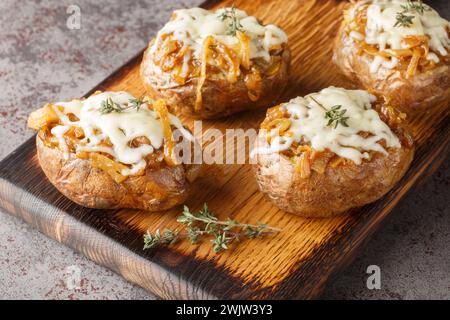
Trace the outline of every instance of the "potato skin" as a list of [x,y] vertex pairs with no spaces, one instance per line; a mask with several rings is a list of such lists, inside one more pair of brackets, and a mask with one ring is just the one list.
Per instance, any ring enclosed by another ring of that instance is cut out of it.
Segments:
[[223,117],[246,110],[258,108],[266,108],[271,105],[281,96],[288,82],[291,57],[290,49],[286,46],[283,50],[280,69],[276,74],[270,77],[263,76],[262,81],[262,90],[260,98],[254,102],[249,99],[247,88],[243,79],[238,80],[236,83],[231,83],[225,79],[217,79],[207,78],[202,88],[202,94],[203,102],[201,110],[195,110],[196,93],[198,81],[198,78],[193,78],[187,81],[185,85],[180,85],[173,80],[169,73],[164,73],[157,68],[153,62],[153,57],[150,52],[153,40],[144,54],[140,70],[141,79],[149,95],[164,99],[167,103],[171,112],[177,115],[185,115],[197,119],[210,119]]
[[103,209],[132,208],[154,211],[166,210],[184,202],[187,197],[190,185],[186,177],[190,176],[194,180],[200,168],[196,165],[189,166],[181,165],[170,167],[166,166],[156,170],[147,169],[144,176],[131,176],[120,184],[116,183],[107,173],[91,166],[90,160],[79,159],[72,152],[66,161],[60,149],[47,146],[38,135],[36,139],[37,151],[39,162],[45,174],[52,184],[65,196],[80,205],[85,207]]
[[399,110],[408,114],[427,111],[440,102],[450,99],[450,65],[443,65],[438,67],[432,71],[418,74],[408,79],[402,76],[401,72],[381,66],[377,73],[370,73],[370,65],[373,59],[370,55],[366,54],[358,55],[358,46],[345,32],[345,25],[343,22],[335,40],[333,60],[344,75],[368,89],[373,89],[376,93],[384,95],[390,98],[391,103]]
[[[399,149],[390,149],[387,157],[377,152],[370,161],[364,161],[360,166],[350,161],[335,168],[328,166],[322,175],[312,170],[310,178],[301,178],[299,174],[295,174],[294,165],[286,156],[278,154],[257,155],[255,169],[256,179],[260,190],[267,195],[273,203],[284,211],[308,218],[322,218],[335,216],[346,211],[351,208],[365,205],[378,199],[388,192],[401,178],[406,172],[413,158],[413,147],[409,148],[403,146]],[[257,140],[257,146],[268,145],[261,135]]]

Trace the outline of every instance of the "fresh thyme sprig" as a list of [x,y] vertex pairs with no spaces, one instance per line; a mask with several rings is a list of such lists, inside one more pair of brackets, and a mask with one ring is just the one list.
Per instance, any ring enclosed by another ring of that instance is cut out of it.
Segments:
[[412,11],[410,12],[415,11],[420,14],[423,15],[424,12],[427,11],[431,11],[431,8],[427,6],[425,6],[422,0],[415,1],[409,0],[408,0],[406,4],[401,6],[404,11],[405,12]]
[[162,245],[169,245],[177,242],[181,237],[185,237],[193,244],[197,244],[203,236],[210,236],[214,238],[210,240],[215,253],[228,249],[230,244],[239,241],[243,237],[250,239],[263,237],[281,231],[280,229],[267,226],[266,224],[259,224],[255,225],[240,223],[232,218],[225,221],[220,221],[208,208],[206,204],[198,213],[192,213],[186,205],[182,213],[178,218],[177,221],[185,226],[185,232],[181,233],[177,230],[165,229],[163,233],[158,229],[154,234],[148,230],[144,236],[144,249],[153,248]]
[[339,124],[345,127],[349,126],[347,122],[349,118],[349,117],[344,116],[347,111],[347,109],[342,109],[341,111],[342,105],[336,105],[331,107],[331,109],[328,109],[320,103],[313,97],[309,96],[310,100],[311,99],[320,107],[325,111],[325,119],[328,120],[327,126],[335,127],[333,128],[336,129]]
[[160,244],[164,244],[167,245],[172,244],[177,242],[179,238],[179,233],[177,230],[173,231],[169,229],[165,229],[162,235],[159,229],[154,233],[156,234],[152,234],[148,230],[144,237],[144,249],[152,248],[153,247]]
[[101,114],[108,114],[112,112],[115,112],[120,113],[126,110],[131,108],[135,108],[137,112],[138,111],[139,111],[141,106],[145,103],[143,99],[138,99],[134,98],[129,100],[129,104],[126,108],[122,106],[116,102],[110,97],[102,101],[100,111]]
[[111,97],[110,97],[103,101],[102,100],[100,112],[103,114],[107,114],[113,112],[121,112],[125,109],[124,108],[120,106],[117,102],[113,101]]
[[219,18],[223,21],[229,20],[228,29],[227,35],[228,34],[229,35],[236,36],[238,30],[239,31],[244,32],[243,26],[241,24],[236,15],[236,7],[233,5],[230,10],[229,8],[225,9],[219,16]]
[[132,108],[136,108],[137,111],[141,110],[140,109],[140,108],[144,103],[143,99],[139,99],[135,98],[129,101],[130,103],[130,107]]
[[397,26],[405,27],[409,28],[413,23],[414,15],[407,15],[407,13],[413,13],[415,12],[421,15],[423,15],[425,11],[429,11],[432,9],[425,5],[424,5],[422,0],[415,1],[409,0],[408,0],[406,4],[400,6],[404,10],[401,12],[397,12],[396,17],[396,22],[393,27],[399,27]]
[[396,22],[394,25],[394,27],[400,27],[398,26],[405,27],[410,27],[413,23],[413,19],[416,17],[414,16],[407,15],[403,12],[397,12],[396,17]]
[[347,112],[346,108],[341,110],[342,106],[343,105],[334,105],[330,110],[325,113],[325,117],[328,121],[327,126],[333,127],[333,125],[335,130],[339,124],[345,127],[348,127],[347,120],[350,118],[343,115]]

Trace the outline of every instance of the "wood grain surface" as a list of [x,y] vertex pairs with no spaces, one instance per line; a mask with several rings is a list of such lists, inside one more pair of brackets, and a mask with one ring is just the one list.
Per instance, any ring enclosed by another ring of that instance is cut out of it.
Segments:
[[[410,170],[395,188],[379,201],[332,219],[305,219],[284,213],[275,207],[258,191],[251,165],[210,165],[186,204],[193,209],[199,209],[205,201],[222,220],[230,217],[250,223],[261,221],[283,229],[280,234],[266,239],[246,241],[221,254],[213,254],[209,242],[193,246],[183,242],[168,248],[142,251],[145,230],[178,226],[175,220],[181,208],[159,213],[149,213],[132,210],[105,211],[82,208],[62,196],[46,179],[37,162],[34,139],[28,141],[0,163],[0,206],[26,221],[54,239],[71,247],[95,261],[112,269],[131,281],[149,290],[162,298],[200,299],[213,298],[238,299],[291,299],[319,297],[327,281],[350,262],[356,253],[398,202],[415,183],[435,170],[448,153],[450,133],[448,102],[408,121],[417,143],[416,156]],[[352,88],[352,84],[341,77],[331,62],[333,38],[340,22],[345,1],[305,0],[259,0],[243,1],[208,1],[207,7],[228,6],[235,2],[236,6],[259,18],[265,23],[275,23],[287,32],[293,57],[290,84],[282,100],[319,90],[330,85]],[[145,92],[138,76],[141,53],[94,90],[125,90],[139,96]],[[224,133],[227,128],[257,128],[264,115],[262,111],[241,114],[221,120],[203,121],[203,129],[214,127]],[[183,119],[191,128],[193,120]]]

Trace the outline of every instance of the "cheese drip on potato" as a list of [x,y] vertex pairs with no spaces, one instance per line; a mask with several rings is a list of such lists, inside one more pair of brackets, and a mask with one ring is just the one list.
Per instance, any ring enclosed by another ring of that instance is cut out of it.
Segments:
[[[287,36],[281,29],[274,25],[268,25],[264,26],[259,23],[255,17],[247,15],[245,11],[240,10],[233,8],[223,8],[213,12],[200,8],[193,8],[189,9],[176,10],[172,18],[159,32],[153,47],[155,51],[160,45],[162,35],[172,35],[173,39],[192,49],[194,58],[201,60],[204,41],[211,36],[219,42],[229,47],[235,47],[240,45],[240,41],[230,28],[230,24],[234,22],[238,26],[236,31],[242,31],[249,38],[250,54],[250,59],[261,58],[267,61],[271,61],[270,50],[287,42]],[[223,15],[230,11],[234,12],[235,21],[230,18],[223,18]]]
[[[266,154],[277,153],[289,150],[294,143],[301,145],[306,144],[318,152],[328,150],[343,158],[351,160],[360,165],[363,159],[368,159],[370,151],[378,152],[387,155],[386,148],[400,148],[401,144],[397,136],[393,133],[388,125],[381,120],[378,113],[371,106],[378,99],[366,91],[360,90],[349,90],[333,87],[329,87],[319,92],[302,97],[298,97],[280,106],[282,112],[287,113],[289,122],[288,128],[284,127],[284,131],[281,135],[282,128],[278,125],[270,130],[262,130],[261,132],[266,138],[269,143],[269,147],[259,147],[253,150],[253,154]],[[329,118],[325,115],[334,107],[339,107],[340,112],[346,110],[344,114],[347,118],[345,124],[329,124]],[[380,142],[385,140],[385,148]]]
[[[132,102],[136,98],[125,92],[104,92],[90,96],[84,100],[73,100],[69,102],[59,102],[50,105],[59,118],[60,125],[56,125],[50,131],[58,140],[60,149],[64,152],[66,159],[68,155],[68,149],[64,134],[72,127],[78,127],[83,129],[84,137],[76,147],[76,152],[98,152],[108,154],[117,161],[130,166],[120,173],[125,176],[135,174],[146,167],[145,157],[164,146],[165,139],[164,128],[159,115],[155,110],[150,109],[148,103],[144,103],[138,108],[132,106]],[[193,139],[192,135],[184,128],[178,118],[169,113],[168,118],[171,125],[179,129],[183,136],[189,140]],[[106,100],[115,104],[116,108],[121,108],[120,112],[114,111],[107,113],[101,111]],[[147,138],[150,144],[142,143],[136,147],[130,145],[133,140],[142,137]],[[76,120],[71,120],[75,116]],[[103,143],[108,140],[108,144]]]
[[[349,35],[354,39],[361,42],[361,40],[370,45],[376,45],[380,52],[386,51],[390,55],[389,50],[406,50],[411,49],[411,43],[407,42],[410,37],[409,42],[414,38],[418,39],[425,37],[426,41],[427,52],[424,58],[437,64],[440,60],[439,56],[447,56],[450,45],[449,33],[450,25],[448,21],[443,18],[433,9],[429,6],[418,1],[396,0],[372,0],[370,1],[360,1],[348,11],[348,15],[347,19],[355,23],[359,11],[363,6],[367,6],[366,13],[366,23],[364,31],[365,35],[353,30]],[[390,57],[381,55],[375,56],[370,69],[371,73],[376,73],[381,66],[390,69],[395,68],[399,62],[398,58],[395,54]],[[404,24],[400,23],[402,13],[408,21]],[[411,8],[411,5],[416,6],[423,5],[423,10]]]

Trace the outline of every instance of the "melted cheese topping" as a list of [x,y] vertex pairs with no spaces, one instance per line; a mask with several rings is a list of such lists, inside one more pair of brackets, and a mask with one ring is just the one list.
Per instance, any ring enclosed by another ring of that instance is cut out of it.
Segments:
[[[58,140],[60,148],[64,153],[65,159],[69,156],[64,134],[72,127],[79,127],[83,129],[85,137],[76,148],[76,152],[102,152],[110,155],[117,161],[124,164],[131,165],[130,169],[123,170],[122,175],[132,175],[146,167],[145,157],[164,146],[164,131],[158,113],[148,108],[148,103],[142,104],[138,111],[136,108],[129,108],[131,100],[136,98],[125,92],[105,92],[91,96],[84,100],[73,100],[69,102],[57,102],[52,107],[58,116],[62,125],[58,125],[52,128],[51,132]],[[111,99],[125,110],[121,112],[101,113],[102,103],[107,99]],[[189,140],[193,139],[192,135],[184,129],[179,119],[170,114],[169,121],[174,126]],[[142,144],[138,147],[131,147],[130,142],[139,137],[146,137],[151,144]],[[108,138],[113,147],[106,146],[101,143]],[[80,121],[70,121],[69,114],[75,115]]]
[[[329,150],[341,157],[351,160],[357,164],[361,163],[363,159],[369,158],[369,151],[376,151],[387,155],[387,151],[379,142],[384,139],[388,148],[400,148],[401,144],[398,138],[391,130],[388,125],[381,120],[378,114],[370,105],[378,99],[366,91],[360,90],[348,90],[340,88],[330,87],[304,97],[298,97],[281,106],[288,112],[291,125],[287,135],[279,136],[277,129],[262,132],[266,138],[270,137],[269,147],[260,147],[254,150],[252,154],[266,154],[277,153],[288,150],[294,142],[299,143],[309,143],[314,150],[319,151]],[[341,125],[329,127],[325,109],[329,110],[335,105],[340,105],[342,110],[346,109],[345,117],[350,117],[347,121],[348,127]],[[370,133],[370,137],[361,137],[360,132]]]
[[[364,38],[366,44],[377,45],[380,51],[388,49],[398,50],[409,48],[404,39],[409,36],[427,36],[429,40],[429,47],[435,53],[431,53],[425,58],[438,64],[439,60],[437,53],[443,56],[447,56],[450,45],[450,40],[448,36],[448,28],[450,28],[450,23],[446,20],[440,17],[438,13],[426,4],[423,5],[425,9],[423,15],[415,10],[408,10],[405,15],[414,17],[410,26],[394,26],[397,22],[397,14],[404,11],[403,6],[407,6],[408,0],[374,0],[372,1],[361,1],[349,11],[351,18],[354,18],[360,6],[369,4],[367,11],[367,22],[365,30],[365,37],[357,32],[353,32],[350,36],[357,40]],[[385,58],[380,57],[376,57],[371,67],[371,72],[376,73],[381,66],[391,69],[398,65],[398,61],[394,56],[390,61]]]
[[[185,46],[192,48],[196,59],[200,59],[204,41],[207,37],[212,36],[221,43],[229,47],[239,45],[239,39],[235,36],[229,34],[229,29],[230,19],[221,19],[221,15],[227,10],[231,10],[231,8],[223,8],[213,12],[200,8],[193,8],[189,9],[178,10],[174,12],[174,18],[165,25],[159,32],[157,38],[153,47],[154,51],[159,45],[161,36],[167,34],[172,34],[174,40],[177,40]],[[242,10],[235,9],[236,17],[246,35],[250,38],[250,59],[262,58],[270,62],[270,49],[287,42],[287,36],[281,29],[274,25],[268,25],[264,26],[259,23],[255,17],[249,16]]]

